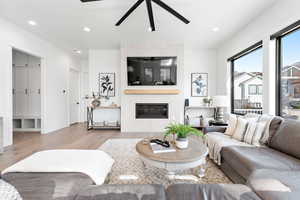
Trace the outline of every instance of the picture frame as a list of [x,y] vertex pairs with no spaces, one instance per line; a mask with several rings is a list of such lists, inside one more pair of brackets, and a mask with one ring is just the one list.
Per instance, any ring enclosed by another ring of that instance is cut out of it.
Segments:
[[208,73],[191,73],[191,96],[194,97],[207,97],[208,95]]
[[115,97],[115,73],[99,73],[98,82],[99,90],[99,94],[100,96],[111,97]]

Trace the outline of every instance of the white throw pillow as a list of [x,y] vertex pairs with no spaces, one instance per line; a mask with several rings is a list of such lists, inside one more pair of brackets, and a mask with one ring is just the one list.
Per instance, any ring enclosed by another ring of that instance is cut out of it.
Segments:
[[243,141],[245,133],[247,128],[248,122],[247,120],[242,118],[243,117],[238,117],[237,119],[237,123],[236,128],[233,135],[231,136],[235,139],[239,141]]
[[258,123],[250,121],[251,122],[248,122],[247,130],[246,130],[244,138],[244,142],[249,143],[247,144],[252,144],[253,138],[253,137],[255,134],[257,126]]
[[257,123],[256,129],[252,139],[251,145],[252,144],[256,146],[261,146],[261,145],[260,141],[263,136],[263,133],[264,135],[266,125],[265,122],[261,122]]
[[261,138],[260,139],[260,143],[262,144],[266,144],[268,142],[269,138],[269,131],[270,125],[274,117],[275,116],[265,114],[261,116],[260,121],[260,122],[264,124],[264,128],[265,128]]
[[232,136],[234,133],[236,128],[237,122],[237,116],[233,114],[230,114],[229,117],[228,126],[224,134],[230,136]]

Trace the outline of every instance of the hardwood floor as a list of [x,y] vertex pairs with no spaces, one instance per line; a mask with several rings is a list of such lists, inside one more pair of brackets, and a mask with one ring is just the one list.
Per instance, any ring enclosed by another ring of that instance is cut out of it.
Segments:
[[121,133],[120,131],[112,130],[97,130],[87,131],[85,124],[77,124],[70,127],[59,130],[48,134],[42,135],[39,133],[14,133],[14,144],[5,151],[4,154],[0,155],[0,170],[4,169],[32,154],[39,151],[43,150],[58,149],[97,149],[106,141],[111,138],[142,138],[144,137],[157,135],[160,133]]

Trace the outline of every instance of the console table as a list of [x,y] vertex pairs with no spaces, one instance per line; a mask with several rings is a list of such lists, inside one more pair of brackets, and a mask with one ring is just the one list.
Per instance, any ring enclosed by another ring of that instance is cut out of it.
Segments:
[[[215,111],[216,107],[208,106],[185,106],[184,109],[184,123],[187,125],[191,125],[190,122],[191,119],[196,118],[200,118],[201,114],[204,118],[209,118],[214,119]],[[200,126],[200,123],[198,127],[197,125],[196,128],[202,128],[200,129],[204,128]],[[193,111],[193,114],[189,113],[189,111]]]
[[94,122],[94,110],[112,110],[116,109],[121,110],[121,107],[119,106],[101,106],[96,108],[92,107],[88,106],[90,107],[87,107],[87,130],[120,130],[121,128],[120,122],[118,123],[114,126],[105,125],[105,124],[102,126],[98,124],[100,123]]

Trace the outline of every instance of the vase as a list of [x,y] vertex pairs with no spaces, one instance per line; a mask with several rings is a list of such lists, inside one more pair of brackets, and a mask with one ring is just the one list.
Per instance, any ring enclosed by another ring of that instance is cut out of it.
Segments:
[[188,145],[189,143],[187,138],[177,138],[176,141],[176,147],[180,149],[184,149],[188,148]]

